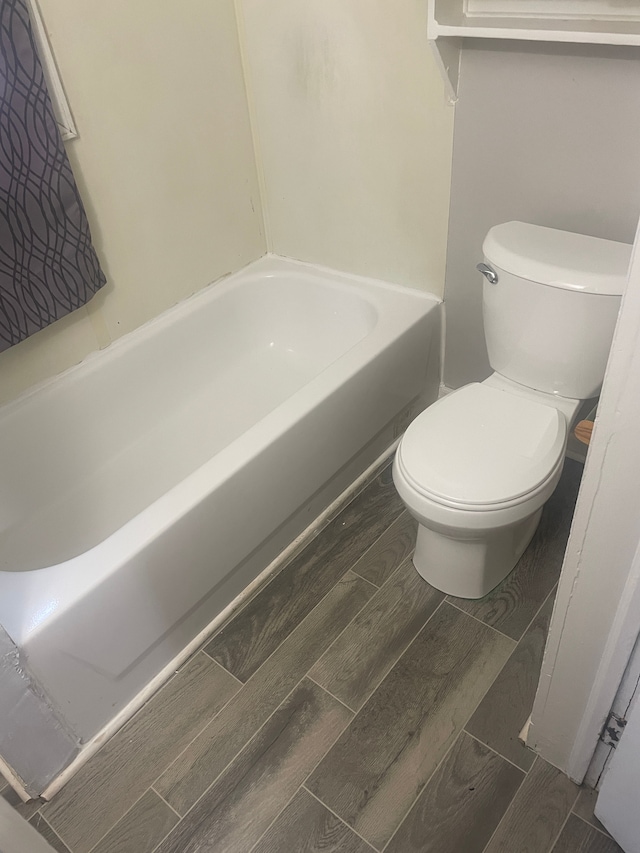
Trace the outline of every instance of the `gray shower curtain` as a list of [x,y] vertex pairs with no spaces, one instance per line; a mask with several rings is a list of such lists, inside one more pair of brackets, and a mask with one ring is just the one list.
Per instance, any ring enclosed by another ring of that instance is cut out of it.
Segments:
[[34,41],[27,8],[22,0],[0,0],[0,351],[4,350],[86,303],[105,282],[92,242],[86,216],[56,122]]

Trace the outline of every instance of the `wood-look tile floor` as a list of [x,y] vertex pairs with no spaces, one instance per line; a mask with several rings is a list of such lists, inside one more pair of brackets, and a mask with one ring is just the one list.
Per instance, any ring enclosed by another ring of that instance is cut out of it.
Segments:
[[532,707],[555,590],[579,482],[580,466],[568,460],[559,488],[546,506],[540,528],[515,570],[493,593],[477,603],[446,597],[419,578],[410,561],[416,528],[395,493],[388,467],[206,644],[70,782],[51,803],[22,806],[23,813],[60,853],[314,853],[419,853],[613,853],[620,850],[593,816],[593,798],[520,744],[517,737]]

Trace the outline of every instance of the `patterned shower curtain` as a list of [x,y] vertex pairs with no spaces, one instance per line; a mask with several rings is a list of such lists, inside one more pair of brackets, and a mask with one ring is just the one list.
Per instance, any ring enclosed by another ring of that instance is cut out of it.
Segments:
[[105,282],[92,242],[86,216],[56,122],[36,48],[25,0],[0,0],[0,351],[8,348],[86,303]]

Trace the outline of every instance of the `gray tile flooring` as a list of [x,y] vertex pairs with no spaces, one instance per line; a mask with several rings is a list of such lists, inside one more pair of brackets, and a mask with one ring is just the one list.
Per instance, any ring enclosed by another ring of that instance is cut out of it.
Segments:
[[619,849],[593,817],[593,797],[523,747],[517,737],[532,707],[552,605],[580,475],[580,466],[568,461],[559,488],[547,505],[539,531],[515,570],[498,589],[478,603],[448,598],[425,584],[409,561],[416,528],[395,494],[388,467],[214,636],[67,785],[51,803],[21,806],[24,814],[60,853],[339,853],[579,853],[616,853]]

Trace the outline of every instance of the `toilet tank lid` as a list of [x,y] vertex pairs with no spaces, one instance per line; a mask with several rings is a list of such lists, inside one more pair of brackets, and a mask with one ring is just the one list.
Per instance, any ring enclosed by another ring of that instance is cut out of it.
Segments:
[[519,277],[532,280],[544,285],[602,295],[621,295],[625,290],[632,246],[628,244],[516,221],[512,221],[491,227],[483,243],[483,252],[489,263]]

